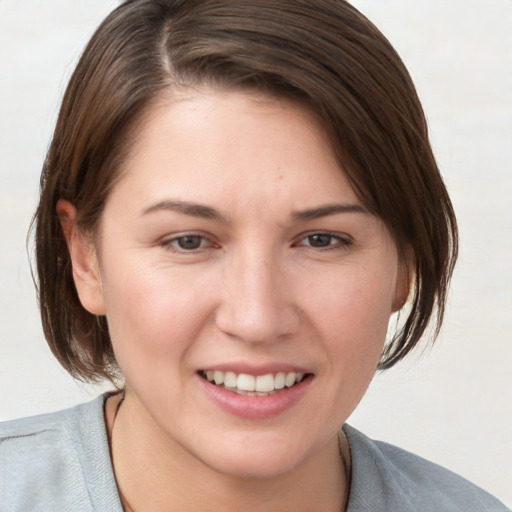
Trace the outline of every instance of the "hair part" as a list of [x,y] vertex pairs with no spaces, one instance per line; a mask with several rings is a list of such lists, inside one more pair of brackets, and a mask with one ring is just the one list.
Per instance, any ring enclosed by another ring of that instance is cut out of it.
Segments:
[[72,376],[89,382],[119,376],[105,317],[96,317],[83,308],[76,292],[68,249],[55,211],[58,199],[69,200],[77,209],[76,227],[83,233],[96,234],[108,194],[120,176],[140,117],[157,100],[182,88],[207,86],[224,89],[250,89],[296,101],[306,106],[319,120],[350,183],[367,209],[382,219],[396,243],[402,261],[414,282],[410,312],[393,338],[386,344],[379,367],[383,370],[394,365],[416,346],[432,320],[436,337],[442,322],[448,287],[457,255],[457,227],[453,209],[430,146],[426,120],[409,73],[390,44],[372,23],[347,2],[340,0],[239,0],[126,0],[104,20],[90,40],[68,84],[41,177],[41,198],[34,219],[39,302],[45,336],[55,356]]

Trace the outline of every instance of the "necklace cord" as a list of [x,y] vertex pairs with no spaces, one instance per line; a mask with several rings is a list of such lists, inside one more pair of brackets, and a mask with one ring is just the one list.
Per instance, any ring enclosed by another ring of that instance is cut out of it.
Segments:
[[[113,433],[116,420],[120,409],[125,399],[126,394],[126,390],[124,387],[121,391],[122,394],[120,399],[115,408],[110,428],[107,428],[108,440],[110,456],[112,463],[112,467],[114,478],[116,485],[123,512],[133,512],[133,510],[124,496],[120,489],[115,468],[115,462],[113,450]],[[114,394],[107,397],[107,399],[116,395]],[[105,402],[106,405],[106,399]]]
[[[132,508],[122,493],[118,483],[115,468],[113,449],[113,443],[112,443],[114,427],[119,411],[126,397],[126,390],[124,387],[121,391],[122,395],[117,404],[114,412],[110,428],[107,428],[107,435],[110,455],[114,477],[122,506],[124,512],[134,512]],[[341,512],[345,512],[348,507],[351,483],[351,470],[349,462],[347,461],[342,447],[341,436],[346,436],[341,429],[338,435],[338,447],[344,470],[345,480],[345,486],[343,498],[343,503]],[[105,400],[104,405],[105,410],[107,400]],[[113,396],[115,395],[110,395],[107,399]]]

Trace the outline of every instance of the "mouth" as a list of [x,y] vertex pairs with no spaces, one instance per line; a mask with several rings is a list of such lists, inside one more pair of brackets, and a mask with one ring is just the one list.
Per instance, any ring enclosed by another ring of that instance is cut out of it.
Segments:
[[240,395],[264,397],[273,395],[282,391],[296,386],[312,374],[307,373],[289,372],[283,372],[271,373],[256,376],[243,373],[236,373],[231,371],[209,370],[202,370],[198,372],[201,377],[217,387]]

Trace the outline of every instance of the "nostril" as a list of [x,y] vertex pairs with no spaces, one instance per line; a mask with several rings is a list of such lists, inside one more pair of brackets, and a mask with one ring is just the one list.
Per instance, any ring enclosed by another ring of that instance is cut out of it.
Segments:
[[249,303],[242,298],[239,305],[233,298],[231,303],[224,304],[217,310],[215,321],[217,328],[225,334],[244,342],[258,344],[273,343],[297,332],[299,324],[299,315],[294,309],[286,305],[274,304],[272,308],[263,303]]

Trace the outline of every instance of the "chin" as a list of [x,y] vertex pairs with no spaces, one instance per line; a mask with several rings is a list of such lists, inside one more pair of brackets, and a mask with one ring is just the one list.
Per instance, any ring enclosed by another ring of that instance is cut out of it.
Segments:
[[261,480],[275,478],[291,473],[307,459],[308,455],[299,442],[295,447],[293,443],[283,441],[283,437],[272,439],[259,439],[255,435],[248,443],[241,440],[237,442],[232,438],[223,443],[218,443],[214,451],[208,450],[200,455],[196,454],[206,466],[218,473],[235,478],[247,480]]
[[209,467],[218,473],[235,479],[250,480],[260,480],[275,479],[290,473],[298,466],[298,460],[290,460],[289,455],[286,459],[273,456],[255,458],[251,456],[243,455],[239,455],[232,458],[226,459],[212,463]]

